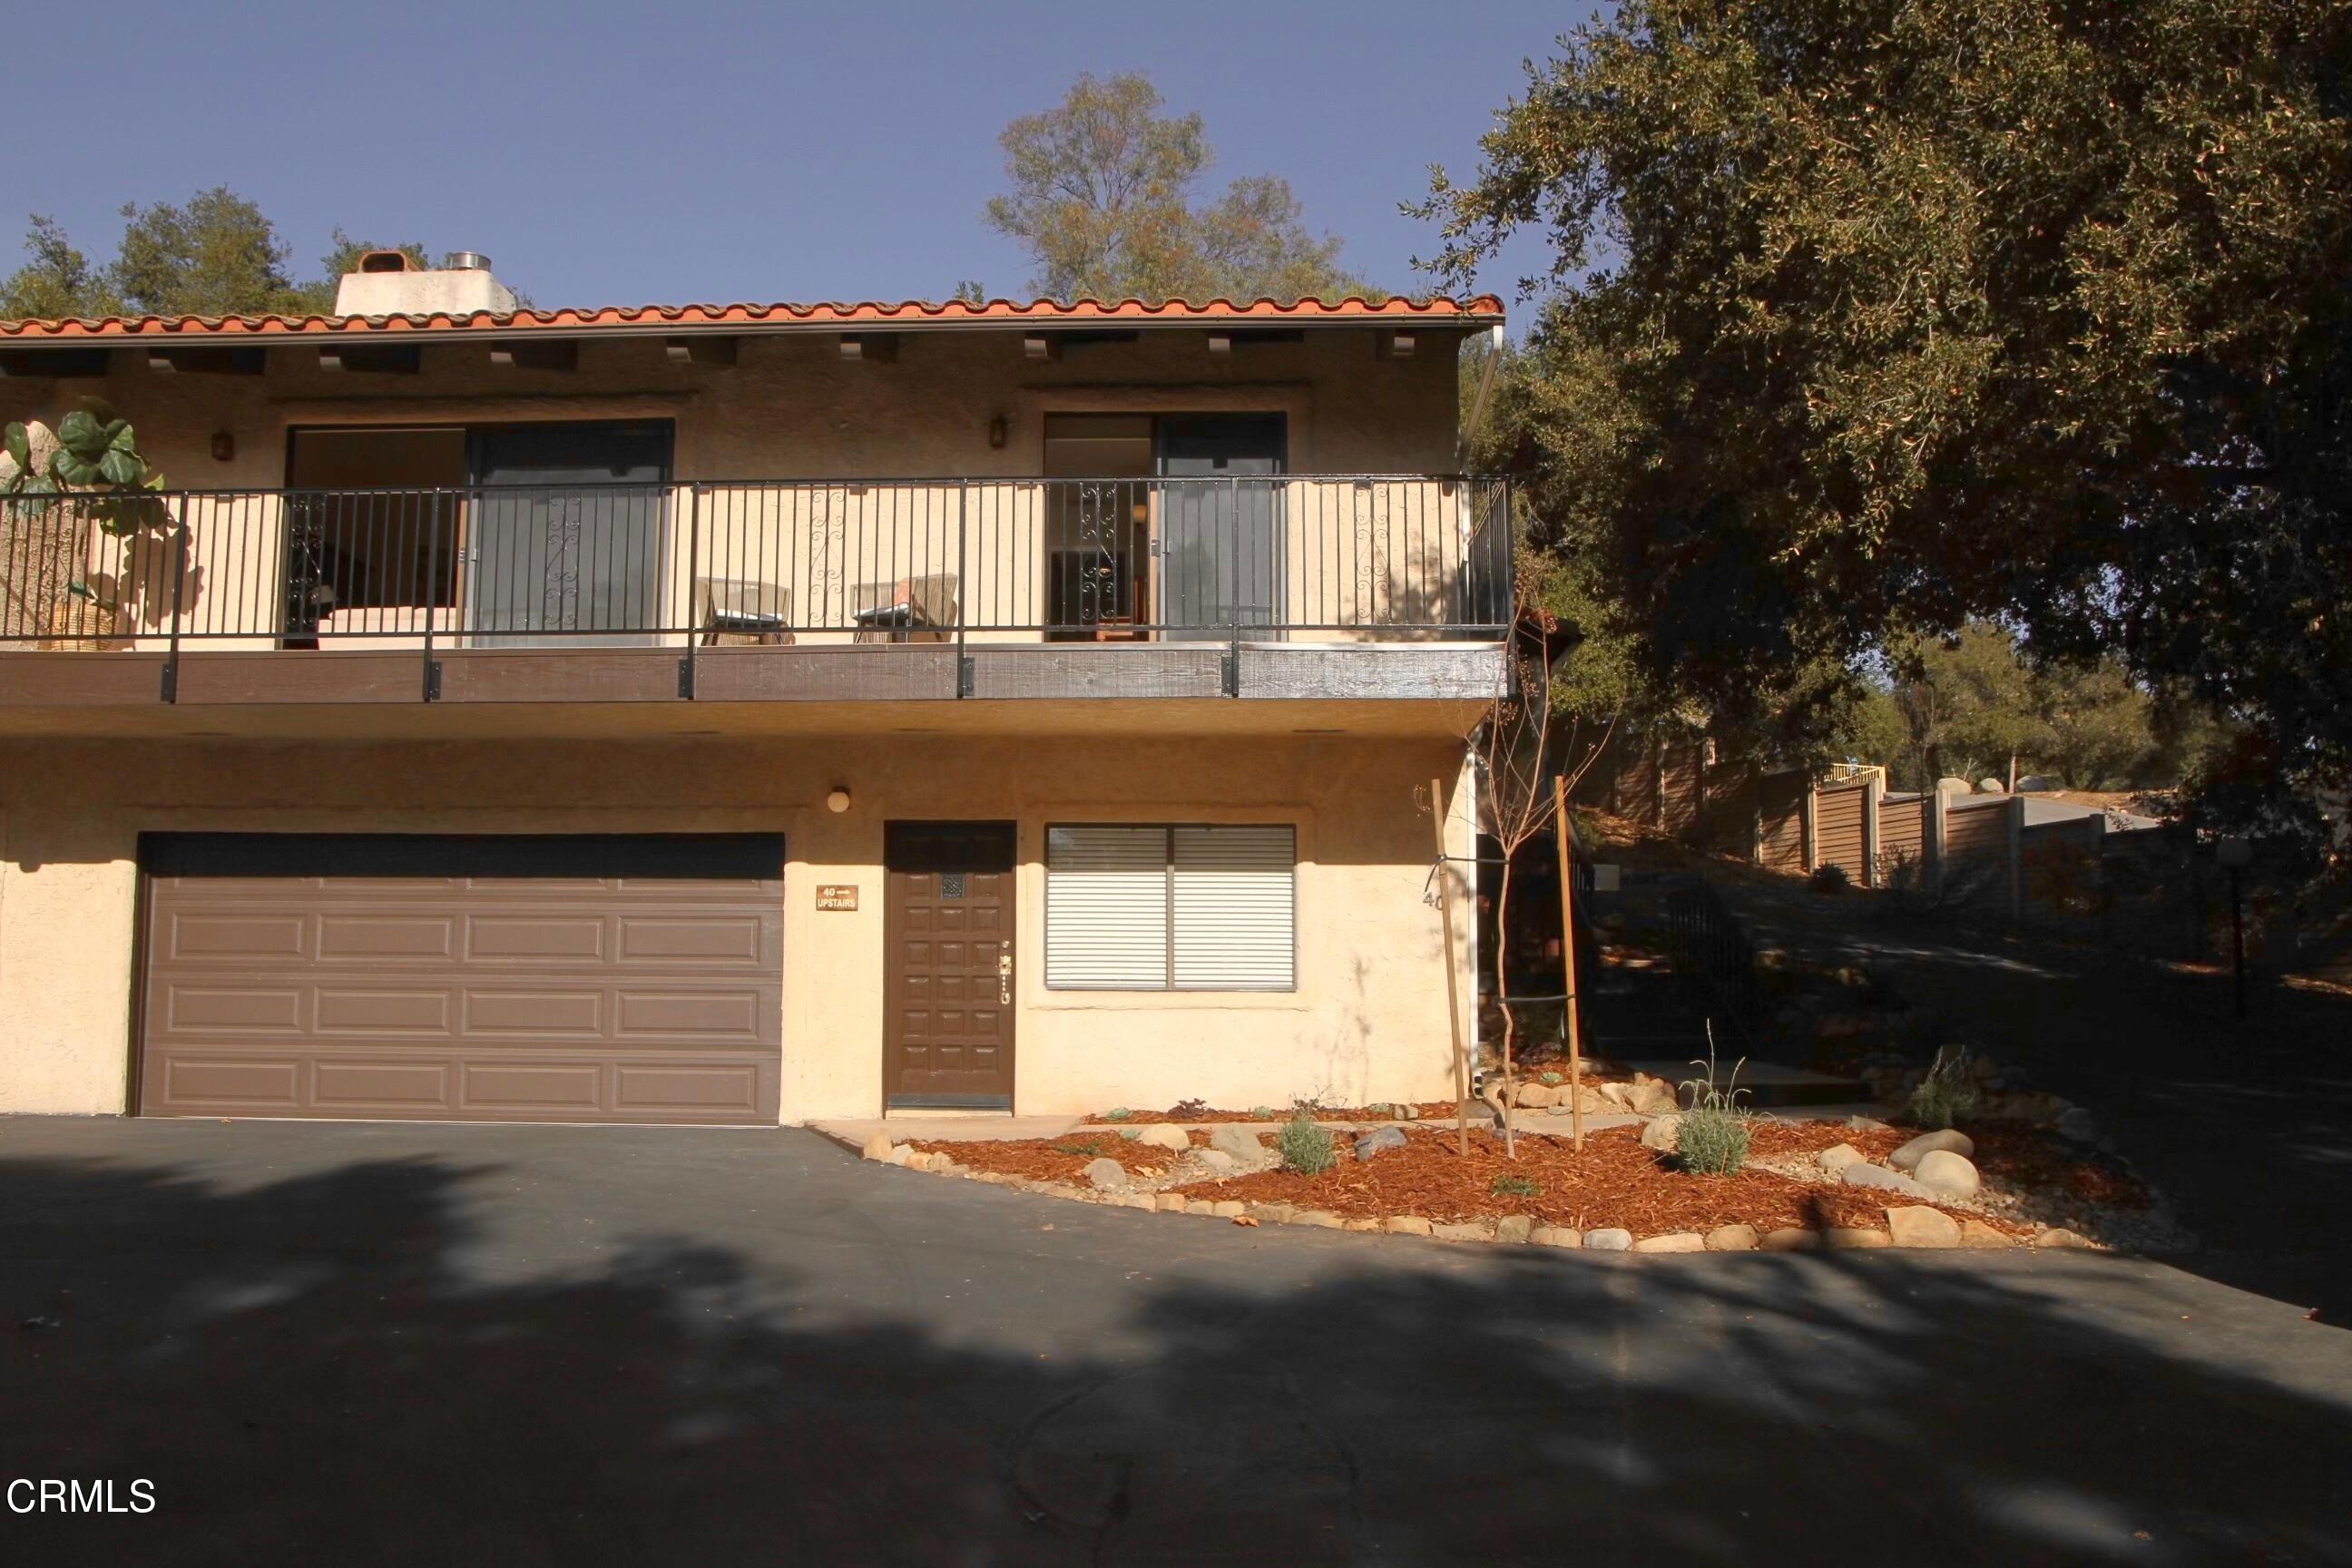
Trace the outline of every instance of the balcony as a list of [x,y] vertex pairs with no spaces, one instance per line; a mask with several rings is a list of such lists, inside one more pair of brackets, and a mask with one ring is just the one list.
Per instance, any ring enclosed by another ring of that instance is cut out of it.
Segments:
[[12,502],[0,510],[0,706],[935,700],[1069,698],[1433,698],[1479,701],[1496,689],[1512,581],[1509,491],[1494,478],[1388,475],[1122,479],[947,479],[187,492],[157,496],[126,533],[85,498]]

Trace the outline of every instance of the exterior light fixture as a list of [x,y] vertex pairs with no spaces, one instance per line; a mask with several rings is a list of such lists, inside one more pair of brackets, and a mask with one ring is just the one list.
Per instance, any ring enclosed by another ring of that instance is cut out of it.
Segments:
[[210,437],[210,454],[214,460],[221,462],[232,461],[235,456],[235,442],[233,434],[226,429],[215,433]]
[[1006,446],[1009,438],[1009,422],[1007,416],[1000,413],[992,417],[987,427],[988,445],[993,449],[1002,449]]
[[836,815],[845,814],[851,808],[852,799],[850,791],[845,787],[836,786],[828,793],[825,802],[828,811]]

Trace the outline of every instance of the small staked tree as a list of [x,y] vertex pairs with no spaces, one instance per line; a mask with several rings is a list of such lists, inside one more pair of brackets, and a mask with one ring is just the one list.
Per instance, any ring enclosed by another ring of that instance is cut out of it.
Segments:
[[[1512,635],[1507,645],[1506,682],[1470,738],[1477,783],[1479,816],[1499,855],[1495,916],[1495,995],[1500,1016],[1502,1086],[1498,1094],[1507,1156],[1516,1158],[1515,1082],[1518,1026],[1509,993],[1511,967],[1510,910],[1517,859],[1520,852],[1554,826],[1554,778],[1570,791],[1605,749],[1616,729],[1621,710],[1615,706],[1597,715],[1563,701],[1571,681],[1563,669],[1580,638],[1574,628],[1539,603],[1538,564],[1517,584]],[[1562,941],[1572,943],[1575,933],[1564,918]]]

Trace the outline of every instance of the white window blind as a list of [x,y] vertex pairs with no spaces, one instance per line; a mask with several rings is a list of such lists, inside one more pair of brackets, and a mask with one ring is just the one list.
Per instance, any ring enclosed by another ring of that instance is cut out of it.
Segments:
[[1113,826],[1080,825],[1048,827],[1046,905],[1046,982],[1052,988],[1138,990],[1296,989],[1295,829],[1287,825]]
[[1288,990],[1294,987],[1295,831],[1286,825],[1178,826],[1173,831],[1173,976],[1178,988]]
[[1046,900],[1046,982],[1049,987],[1085,989],[1163,989],[1169,983],[1169,900],[1166,829],[1150,826],[1087,826],[1048,828]]

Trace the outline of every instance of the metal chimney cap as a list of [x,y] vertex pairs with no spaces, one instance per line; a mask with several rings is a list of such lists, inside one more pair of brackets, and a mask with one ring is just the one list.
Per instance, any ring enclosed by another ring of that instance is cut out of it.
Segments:
[[453,270],[476,270],[488,271],[491,269],[491,259],[485,254],[467,250],[447,252],[444,259],[444,268]]

